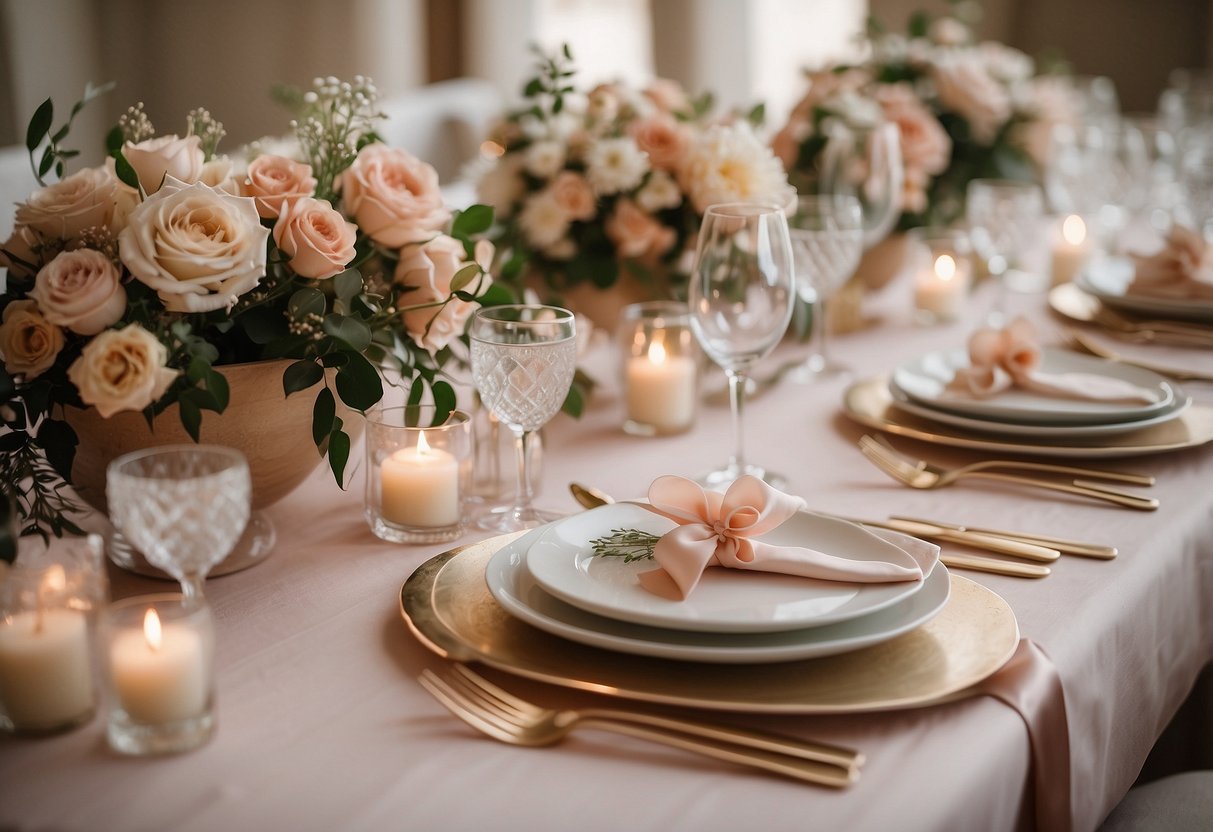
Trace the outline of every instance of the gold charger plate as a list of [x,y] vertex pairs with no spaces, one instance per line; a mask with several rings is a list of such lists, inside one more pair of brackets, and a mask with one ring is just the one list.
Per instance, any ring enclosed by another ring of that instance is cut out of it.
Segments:
[[420,566],[401,588],[400,611],[413,634],[428,648],[443,657],[462,662],[478,662],[514,674],[562,686],[657,703],[753,713],[825,714],[881,711],[925,706],[957,698],[1002,667],[1015,651],[1020,635],[1014,613],[1000,596],[970,580],[952,574],[951,596],[941,613],[922,627],[885,643],[846,654],[802,661],[746,665],[714,665],[627,655],[578,644],[541,631],[513,618],[493,599],[483,577],[490,557],[516,536],[505,535],[440,554]]
[[1054,457],[1089,458],[1112,458],[1138,456],[1195,447],[1213,441],[1213,407],[1194,404],[1173,420],[1141,429],[1109,436],[1095,436],[1048,443],[1011,437],[995,437],[908,414],[897,408],[888,387],[889,375],[883,374],[853,384],[844,392],[843,409],[848,416],[861,424],[894,434],[943,445],[1004,453]]

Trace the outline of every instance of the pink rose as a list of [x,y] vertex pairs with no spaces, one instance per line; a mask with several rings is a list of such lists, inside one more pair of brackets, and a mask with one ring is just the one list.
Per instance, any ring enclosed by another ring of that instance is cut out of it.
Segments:
[[326,201],[308,197],[289,201],[283,205],[272,233],[276,244],[290,258],[289,265],[299,275],[311,278],[329,278],[343,271],[354,258],[357,227],[348,221]]
[[341,176],[343,207],[363,231],[379,244],[392,248],[424,241],[438,233],[450,219],[450,213],[444,206],[435,169],[403,150],[376,143],[364,147],[352,165]]
[[103,167],[84,169],[55,183],[35,191],[26,202],[17,204],[14,223],[18,226],[26,226],[45,238],[68,240],[76,238],[86,229],[107,227],[113,218],[118,190],[118,181]]
[[951,154],[951,140],[934,115],[925,107],[908,84],[882,85],[875,90],[875,99],[880,106],[886,119],[897,126],[905,174],[902,207],[903,211],[920,212],[927,207],[926,191],[931,177],[947,169]]
[[95,335],[120,319],[126,308],[126,293],[120,282],[121,274],[116,265],[101,252],[91,249],[80,249],[61,253],[38,272],[34,288],[29,293],[29,297],[35,300],[47,320],[81,335]]
[[947,109],[967,120],[974,136],[981,143],[991,143],[1011,115],[1012,103],[1008,90],[990,75],[983,57],[976,50],[952,50],[938,57],[931,71],[940,103]]
[[242,195],[255,198],[258,214],[263,218],[277,218],[285,201],[305,197],[311,197],[315,192],[317,181],[312,175],[312,167],[285,157],[272,155],[260,155],[249,164],[241,189]]
[[[395,274],[395,283],[407,287],[398,300],[406,330],[418,345],[432,352],[442,349],[462,333],[465,323],[479,305],[455,298],[442,306],[429,305],[443,303],[450,295],[452,278],[468,264],[463,244],[447,235],[440,235],[426,242],[407,246],[402,250]],[[486,272],[480,279],[480,289],[485,291],[492,282],[487,272],[493,256],[493,245],[483,240],[476,245],[475,262]],[[471,292],[478,284],[474,281],[467,288]]]
[[651,164],[654,168],[670,171],[676,170],[683,158],[690,143],[690,135],[688,129],[667,114],[659,114],[632,122],[627,130],[641,151],[647,153]]
[[643,90],[643,95],[651,101],[657,108],[665,113],[676,113],[689,112],[691,108],[690,100],[685,90],[676,80],[658,78]]
[[121,329],[108,330],[98,335],[85,345],[80,356],[68,367],[68,378],[77,388],[84,403],[95,407],[104,419],[120,411],[139,411],[158,400],[177,377],[178,371],[167,368],[168,351],[161,342],[137,324],[133,323]]
[[641,210],[635,203],[628,199],[619,199],[616,203],[614,211],[605,226],[606,234],[615,246],[619,255],[626,258],[639,258],[648,255],[660,256],[669,250],[677,240],[674,230],[662,224],[651,215]]
[[159,190],[167,175],[187,184],[199,181],[205,162],[205,155],[200,146],[201,137],[194,135],[181,138],[175,135],[168,135],[133,144],[127,141],[121,152],[136,172],[143,191],[149,195]]
[[41,374],[51,367],[64,345],[63,332],[41,314],[32,300],[12,301],[5,308],[0,324],[0,356],[4,361],[6,369],[11,375],[23,375],[28,380]]
[[556,204],[573,220],[589,220],[595,216],[597,209],[597,201],[592,189],[583,176],[571,171],[562,171],[551,182],[549,189]]

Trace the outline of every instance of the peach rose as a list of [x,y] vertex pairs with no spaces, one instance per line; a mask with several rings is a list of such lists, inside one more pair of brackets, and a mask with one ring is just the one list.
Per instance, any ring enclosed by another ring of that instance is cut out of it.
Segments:
[[0,326],[0,356],[4,361],[6,370],[13,375],[24,375],[27,380],[38,376],[52,366],[64,344],[64,339],[61,329],[48,321],[38,310],[33,300],[12,301],[5,307]]
[[199,183],[188,185],[169,177],[162,188],[133,211],[119,237],[121,259],[135,277],[155,290],[169,311],[204,312],[234,305],[239,295],[251,290],[265,273],[266,243],[270,231],[262,226],[252,198],[234,196]]
[[629,199],[619,199],[616,203],[614,212],[605,224],[606,234],[615,246],[619,255],[626,258],[637,258],[649,255],[661,256],[674,245],[676,238],[674,230],[663,225],[652,216],[644,212]]
[[168,135],[134,143],[124,143],[122,154],[134,169],[144,192],[149,195],[158,191],[167,176],[188,184],[197,182],[201,177],[206,158],[200,146],[201,138],[195,134],[181,139],[176,135]]
[[954,50],[939,57],[932,68],[932,76],[940,103],[947,109],[967,120],[974,136],[979,142],[987,143],[992,142],[999,130],[1011,116],[1012,104],[1008,90],[991,76],[981,55],[974,50]]
[[571,171],[564,171],[557,175],[550,185],[549,189],[556,204],[573,220],[589,220],[595,216],[597,209],[597,201],[589,184],[583,176]]
[[290,258],[289,265],[299,275],[311,278],[329,278],[343,271],[354,258],[357,227],[348,221],[326,201],[308,197],[289,201],[283,205],[272,233],[276,244]]
[[886,119],[897,126],[905,174],[902,210],[916,212],[925,210],[927,203],[926,192],[931,176],[939,174],[947,168],[951,154],[951,139],[938,121],[907,84],[879,86],[875,92],[875,98],[882,110]]
[[343,207],[362,230],[378,243],[391,248],[424,241],[434,236],[450,219],[450,213],[444,205],[435,169],[403,150],[376,143],[364,147],[352,165],[341,176]]
[[690,142],[690,133],[686,127],[667,114],[663,113],[632,122],[627,129],[640,150],[648,154],[649,160],[653,168],[670,171],[676,170],[685,155]]
[[126,309],[126,293],[120,282],[121,274],[115,264],[101,252],[91,249],[81,249],[61,253],[38,272],[34,288],[29,293],[29,297],[35,300],[47,321],[66,328],[80,335],[95,335],[119,320]]
[[315,192],[317,181],[312,175],[312,167],[282,156],[262,155],[250,162],[241,189],[242,195],[255,198],[258,214],[264,218],[277,218],[285,201],[305,197],[311,197]]
[[[442,349],[462,333],[466,321],[479,305],[455,298],[441,306],[428,305],[443,303],[450,295],[452,278],[468,264],[462,243],[445,235],[440,235],[426,242],[403,247],[395,273],[395,282],[408,288],[401,294],[398,304],[402,309],[401,316],[407,331],[418,345],[432,352]],[[494,251],[492,244],[483,240],[476,244],[475,261],[485,271],[479,288],[484,291],[492,282],[487,273]],[[467,289],[477,288],[474,281]]]
[[658,78],[653,81],[643,91],[643,95],[647,98],[660,110],[665,113],[688,112],[691,108],[690,100],[684,88],[675,80]]
[[113,218],[118,191],[118,181],[103,167],[83,169],[55,183],[35,191],[25,203],[18,203],[15,214],[15,225],[26,226],[45,238],[70,240],[76,238],[86,229],[107,227]]
[[77,387],[82,401],[95,407],[103,419],[121,411],[139,411],[158,400],[165,392],[179,373],[166,367],[168,355],[166,347],[150,333],[133,322],[120,330],[108,330],[98,335],[85,346],[80,356],[68,367],[68,378]]

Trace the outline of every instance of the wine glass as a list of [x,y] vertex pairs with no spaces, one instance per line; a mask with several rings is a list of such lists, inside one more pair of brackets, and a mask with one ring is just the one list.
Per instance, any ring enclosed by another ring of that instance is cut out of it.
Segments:
[[881,122],[869,127],[857,127],[837,123],[828,131],[826,144],[820,158],[817,187],[819,193],[854,197],[861,205],[864,248],[869,248],[884,239],[900,216],[904,186],[904,170],[898,127],[890,122]]
[[790,237],[793,250],[797,292],[805,303],[813,303],[813,320],[812,335],[814,346],[807,360],[791,374],[793,380],[802,383],[846,374],[846,368],[835,363],[829,356],[827,302],[851,275],[859,261],[863,247],[862,210],[859,201],[852,196],[840,195],[801,196],[797,201],[795,213],[788,220]]
[[530,460],[536,432],[558,412],[566,397],[574,375],[577,352],[575,321],[572,313],[559,307],[536,305],[504,305],[479,309],[470,322],[471,361],[474,383],[482,401],[514,434],[517,462],[517,486],[513,505],[492,510],[477,523],[480,528],[502,532],[533,528],[559,518],[557,513],[534,508]]
[[990,325],[1003,325],[1006,317],[1005,309],[1007,284],[1005,276],[1016,263],[1017,255],[1030,248],[1033,235],[1043,211],[1043,197],[1040,188],[1033,183],[1007,180],[975,179],[968,183],[966,197],[966,215],[973,245],[985,263],[989,273],[999,281],[999,290],[989,316]]
[[114,459],[107,468],[107,498],[112,522],[127,540],[143,553],[148,562],[180,581],[187,606],[201,602],[203,583],[211,568],[231,552],[249,520],[251,504],[251,481],[247,461],[238,450],[220,446],[198,445],[172,445],[139,450]]
[[749,203],[728,203],[708,207],[700,229],[696,257],[688,291],[692,330],[707,355],[724,370],[729,380],[735,451],[728,464],[701,477],[699,482],[710,487],[724,486],[744,474],[755,475],[776,486],[783,478],[745,462],[742,413],[748,372],[755,363],[770,353],[786,331],[793,311],[795,275],[788,226],[782,207]]

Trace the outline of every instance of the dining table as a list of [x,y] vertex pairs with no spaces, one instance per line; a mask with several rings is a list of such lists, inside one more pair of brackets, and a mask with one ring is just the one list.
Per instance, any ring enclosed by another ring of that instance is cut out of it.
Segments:
[[[343,491],[324,466],[268,512],[277,530],[277,546],[263,563],[205,584],[216,625],[217,731],[205,747],[175,756],[127,757],[107,747],[104,712],[74,731],[49,738],[0,738],[0,829],[7,830],[422,830],[840,830],[1021,830],[1038,828],[1037,802],[1051,787],[1034,779],[1033,749],[1024,715],[979,688],[942,703],[898,710],[837,714],[759,714],[640,703],[477,668],[501,686],[544,705],[630,707],[822,741],[860,750],[867,757],[858,781],[843,790],[813,786],[614,734],[581,729],[554,747],[524,748],[496,742],[452,717],[416,680],[425,668],[441,672],[449,662],[420,643],[401,618],[400,590],[413,572],[442,551],[486,538],[473,528],[452,544],[400,545],[375,538],[363,516],[364,462],[355,447],[356,467]],[[1213,656],[1213,444],[1144,456],[1084,462],[1151,474],[1160,507],[1152,513],[998,482],[964,482],[934,490],[912,490],[894,481],[863,458],[857,442],[871,431],[841,412],[846,379],[784,380],[746,402],[745,435],[749,459],[780,472],[813,511],[879,520],[906,515],[1065,537],[1117,547],[1111,561],[1062,555],[1043,580],[957,571],[1006,599],[1021,633],[1055,671],[1063,697],[1068,771],[1051,788],[1069,790],[1069,815],[1056,826],[1093,831],[1131,788],[1165,728],[1208,752],[1213,743],[1195,741],[1209,707],[1183,707]],[[561,414],[544,428],[539,504],[569,513],[578,511],[567,486],[577,481],[621,498],[641,496],[660,474],[697,475],[726,460],[733,443],[729,407],[705,402],[687,433],[654,438],[626,435],[616,345],[600,331],[580,362],[598,383],[580,419]],[[864,300],[865,326],[831,339],[835,357],[862,380],[927,351],[961,346],[996,295],[989,281],[974,291],[959,321],[927,326],[915,322],[909,280],[900,280]],[[947,466],[995,456],[893,436],[896,448]],[[1063,329],[1038,292],[1012,296],[1013,306],[1036,322],[1045,341],[1061,343]],[[164,590],[167,584],[110,567],[110,595],[115,599]],[[790,336],[757,370],[759,377],[807,349]],[[1198,404],[1213,405],[1213,383],[1190,381],[1183,386]],[[1176,768],[1209,763],[1189,758],[1201,749],[1171,749]],[[707,399],[725,383],[714,366],[702,376]],[[298,453],[314,453],[309,437],[301,437]]]

